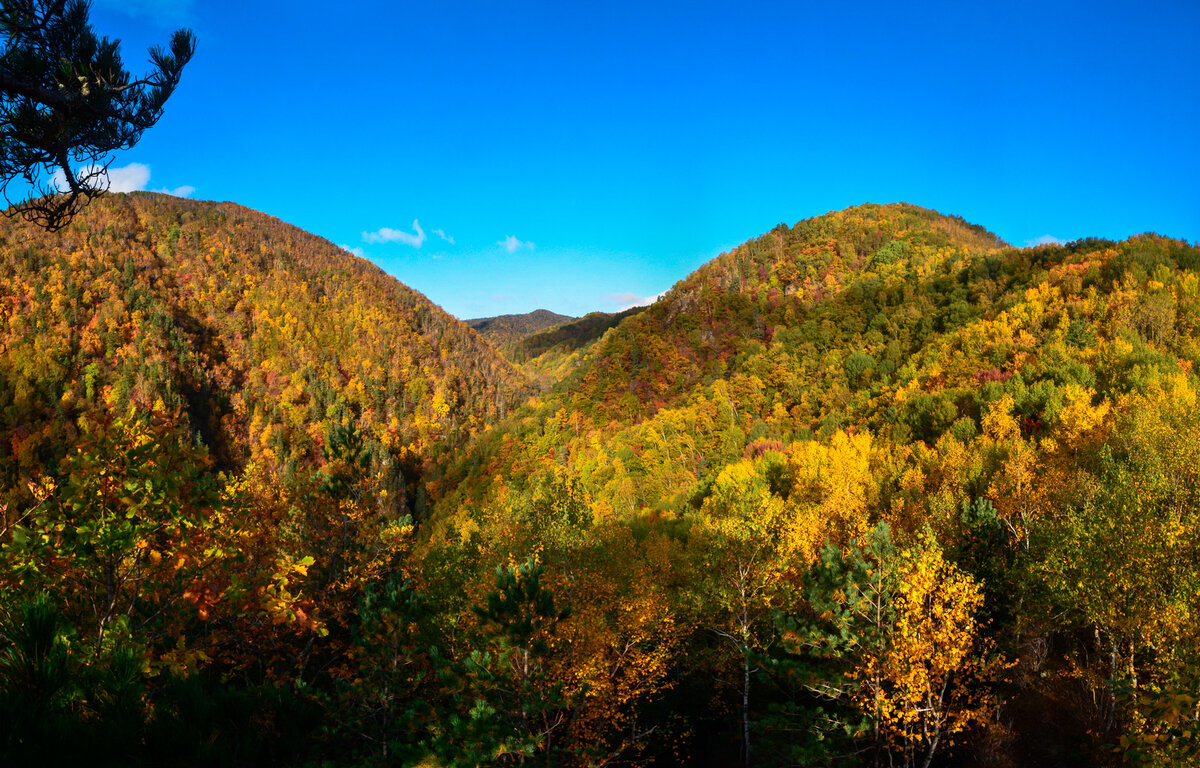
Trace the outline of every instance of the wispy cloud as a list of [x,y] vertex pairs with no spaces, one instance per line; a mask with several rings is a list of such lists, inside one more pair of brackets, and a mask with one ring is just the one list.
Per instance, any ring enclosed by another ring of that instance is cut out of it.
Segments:
[[652,296],[644,297],[638,294],[630,292],[613,293],[606,296],[605,301],[618,307],[618,311],[623,311],[634,307],[643,306],[648,306],[654,303],[667,292],[664,291]]
[[364,250],[360,247],[355,247],[344,244],[338,246],[343,250],[356,256],[360,258],[364,258]]
[[173,189],[166,189],[166,188],[155,190],[157,192],[178,197],[190,197],[196,190],[194,186],[188,185],[184,185]]
[[1026,241],[1026,247],[1032,247],[1049,244],[1060,245],[1064,244],[1067,242],[1049,234],[1047,234],[1035,239]]
[[371,244],[393,242],[400,242],[419,249],[428,237],[419,224],[418,220],[414,219],[412,233],[385,227],[373,232],[363,232],[362,236],[364,241]]
[[190,23],[193,15],[193,0],[94,0],[97,6],[124,14],[129,17],[145,17],[162,24],[167,25]]
[[451,245],[455,245],[455,241],[453,237],[447,235],[441,228],[433,230],[433,231],[438,237],[447,242]]
[[503,240],[497,241],[497,245],[501,246],[510,254],[515,253],[521,250],[534,250],[537,246],[532,242],[522,241],[514,236],[510,235]]

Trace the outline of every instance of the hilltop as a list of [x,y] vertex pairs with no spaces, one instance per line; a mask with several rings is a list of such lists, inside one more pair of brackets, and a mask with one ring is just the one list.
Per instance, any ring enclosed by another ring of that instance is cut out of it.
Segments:
[[[794,331],[811,319],[808,310],[854,299],[838,293],[867,274],[881,275],[941,268],[946,262],[972,254],[990,254],[1006,245],[999,237],[961,219],[907,204],[871,205],[853,207],[800,222],[793,227],[781,226],[714,259],[674,286],[661,300],[614,333],[596,353],[596,362],[574,394],[577,403],[594,402],[612,412],[647,415],[697,386],[729,374],[729,367],[750,344],[771,344],[777,330]],[[871,311],[869,304],[854,312]]]

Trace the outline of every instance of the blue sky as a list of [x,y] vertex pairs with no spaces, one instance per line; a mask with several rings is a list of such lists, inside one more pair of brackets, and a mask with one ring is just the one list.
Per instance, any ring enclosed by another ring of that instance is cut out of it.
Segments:
[[125,63],[140,73],[147,48],[181,25],[195,30],[199,47],[160,123],[113,163],[123,184],[245,204],[352,248],[461,318],[546,308],[571,315],[613,310],[661,292],[716,254],[776,226],[862,202],[906,201],[962,216],[1021,246],[1040,238],[1125,237],[1145,230],[1200,241],[1200,3],[1184,2],[829,3],[477,2],[276,2],[208,0],[93,0],[93,22],[101,33],[122,39]]

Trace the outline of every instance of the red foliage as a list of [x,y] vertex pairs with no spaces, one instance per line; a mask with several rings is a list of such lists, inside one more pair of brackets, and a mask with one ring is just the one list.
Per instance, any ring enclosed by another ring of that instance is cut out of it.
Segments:
[[996,368],[986,370],[975,372],[972,376],[977,384],[984,384],[993,382],[1002,383],[1010,379],[1014,373],[1007,371],[1003,371]]

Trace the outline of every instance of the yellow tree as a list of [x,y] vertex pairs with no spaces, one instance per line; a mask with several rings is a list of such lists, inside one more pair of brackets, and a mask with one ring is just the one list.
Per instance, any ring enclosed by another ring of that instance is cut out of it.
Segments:
[[564,683],[567,700],[575,704],[566,738],[571,754],[580,764],[599,765],[634,759],[659,724],[644,719],[645,706],[670,688],[670,668],[688,627],[672,611],[666,587],[671,577],[671,541],[653,534],[638,543],[627,526],[612,522],[589,530],[587,545],[570,559],[558,551],[546,551],[547,559],[559,565],[554,574],[555,592],[572,595],[573,610],[550,640],[553,676]]
[[806,566],[815,561],[818,550],[830,538],[840,545],[862,535],[867,530],[869,508],[873,500],[875,485],[870,466],[872,439],[868,432],[851,435],[839,430],[826,445],[813,441],[793,445],[787,454],[788,500],[791,511],[786,520],[786,552]]
[[[1104,708],[1101,728],[1118,728],[1131,752],[1165,765],[1186,763],[1187,757],[1168,744],[1173,718],[1195,719],[1200,692],[1195,672],[1200,661],[1200,635],[1195,618],[1200,614],[1200,512],[1200,398],[1183,375],[1152,388],[1146,395],[1126,396],[1117,405],[1113,436],[1099,453],[1100,474],[1085,485],[1088,493],[1072,505],[1064,505],[1035,529],[1037,554],[1033,571],[1043,582],[1052,602],[1047,609],[1069,621],[1092,646],[1077,656],[1079,675]],[[1197,732],[1193,727],[1179,729],[1177,737]]]
[[885,631],[886,643],[875,652],[867,654],[860,674],[863,685],[854,697],[861,710],[874,716],[886,746],[899,750],[905,765],[928,767],[940,745],[953,744],[956,738],[974,724],[983,723],[998,704],[985,685],[1001,666],[979,637],[980,629],[976,616],[984,600],[978,582],[944,559],[939,545],[927,531],[917,546],[900,551],[895,566],[895,585],[892,600],[892,623]]
[[871,436],[866,433],[852,435],[838,431],[827,445],[811,441],[791,446],[786,456],[768,450],[758,462],[744,461],[726,467],[715,479],[692,532],[693,562],[698,569],[697,584],[702,595],[701,623],[735,651],[739,672],[737,684],[744,764],[750,765],[751,739],[752,680],[759,670],[754,659],[767,652],[777,635],[771,612],[789,607],[795,601],[798,576],[814,563],[821,545],[830,540],[842,545],[866,529],[874,488],[870,467]]
[[984,447],[999,465],[988,493],[1014,541],[1028,549],[1030,526],[1035,519],[1044,513],[1050,491],[1059,481],[1058,476],[1039,463],[1039,455],[1036,445],[1022,438],[1019,423],[1013,414],[1014,400],[1010,394],[991,404],[983,418]]

